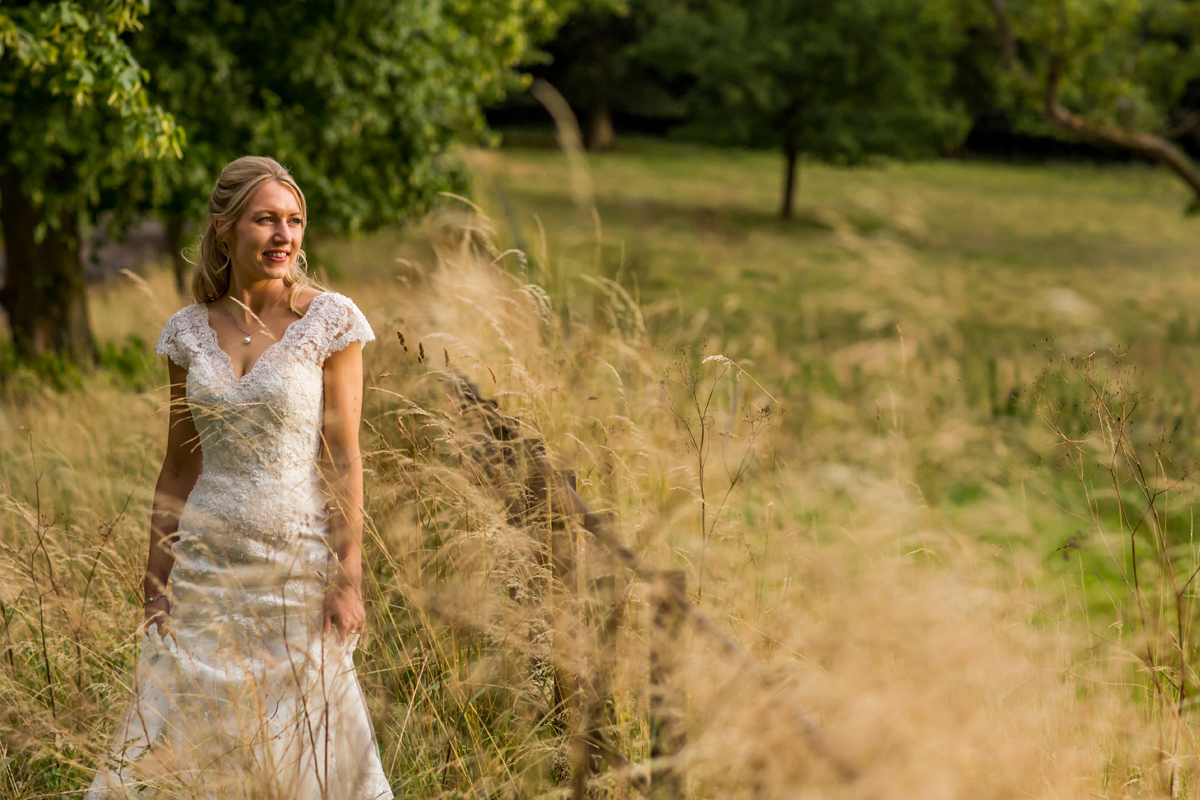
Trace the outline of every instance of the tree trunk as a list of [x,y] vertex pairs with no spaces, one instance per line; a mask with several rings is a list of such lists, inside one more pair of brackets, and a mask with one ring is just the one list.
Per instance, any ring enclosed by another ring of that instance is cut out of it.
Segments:
[[794,200],[797,189],[799,158],[799,150],[792,145],[784,148],[785,166],[781,212],[781,217],[785,220],[790,220],[794,218]]
[[589,151],[598,152],[611,150],[615,142],[615,136],[610,109],[606,102],[590,110],[588,117],[585,146]]
[[182,217],[170,216],[165,220],[164,229],[166,247],[171,257],[177,291],[183,298],[188,295],[186,282],[189,264],[183,255],[185,221]]
[[19,360],[30,361],[47,354],[58,354],[79,365],[92,364],[95,353],[88,314],[86,280],[79,250],[78,226],[73,212],[64,211],[59,220],[59,228],[47,230],[41,243],[33,236],[38,222],[38,210],[30,198],[21,191],[19,174],[12,167],[0,175],[0,218],[5,242],[6,280],[0,292],[0,304],[7,312],[14,347]]

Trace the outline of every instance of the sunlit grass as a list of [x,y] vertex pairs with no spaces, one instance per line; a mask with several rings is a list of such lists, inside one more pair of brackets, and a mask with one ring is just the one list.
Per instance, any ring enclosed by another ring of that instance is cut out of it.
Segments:
[[[702,609],[759,662],[770,680],[755,681],[698,634],[685,639],[690,749],[685,759],[692,797],[1135,797],[1161,790],[1163,749],[1194,776],[1194,741],[1171,745],[1140,691],[1128,651],[1103,640],[1124,601],[1098,539],[1060,551],[1089,518],[1080,483],[1055,465],[1054,439],[1038,419],[1027,388],[1050,361],[1046,340],[1067,351],[1123,343],[1148,398],[1140,441],[1179,421],[1183,454],[1195,449],[1197,286],[1181,192],[1167,176],[1143,168],[1023,167],[945,163],[849,170],[805,166],[799,221],[774,220],[779,165],[773,155],[645,144],[591,162],[597,214],[573,204],[564,159],[549,150],[470,154],[485,219],[452,215],[356,242],[318,241],[335,281],[368,315],[380,340],[367,349],[366,449],[371,631],[359,664],[393,786],[411,796],[562,796],[570,748],[557,727],[546,666],[557,627],[538,598],[546,580],[529,533],[511,525],[500,499],[467,458],[475,432],[450,395],[445,375],[461,371],[548,444],[556,463],[576,471],[585,501],[616,513],[621,534],[655,568],[683,568]],[[98,374],[61,393],[16,383],[0,408],[0,709],[0,797],[34,798],[81,789],[126,702],[151,489],[165,438],[165,369],[148,387]],[[647,591],[630,580],[613,687],[612,735],[626,757],[643,767],[650,753],[646,725]],[[92,316],[101,341],[151,340],[180,302],[163,270],[94,290]],[[783,708],[815,718],[830,748],[860,771],[848,784],[804,744]],[[579,550],[587,574],[621,573],[584,539]],[[713,397],[708,417],[694,415],[684,369]],[[688,429],[708,425],[710,450],[689,449]],[[600,796],[624,796],[610,774],[595,781]],[[769,407],[769,422],[754,435],[749,419]],[[528,257],[500,254],[520,242]]]

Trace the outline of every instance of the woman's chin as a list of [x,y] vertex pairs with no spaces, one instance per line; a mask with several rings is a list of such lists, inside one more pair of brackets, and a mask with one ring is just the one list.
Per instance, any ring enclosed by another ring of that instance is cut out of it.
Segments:
[[264,281],[270,281],[281,280],[287,277],[292,267],[293,260],[278,264],[262,260],[252,263],[248,268],[239,269],[235,266],[234,272],[240,275],[239,280],[245,280],[251,283],[258,283]]
[[260,263],[259,270],[262,279],[267,280],[281,280],[287,276],[291,268],[291,262],[276,263],[270,262]]

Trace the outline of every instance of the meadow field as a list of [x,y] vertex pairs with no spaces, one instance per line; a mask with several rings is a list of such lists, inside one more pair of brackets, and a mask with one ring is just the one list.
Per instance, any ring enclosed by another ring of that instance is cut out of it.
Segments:
[[[1185,215],[1187,194],[1167,173],[1144,166],[1016,165],[946,161],[852,169],[804,164],[797,220],[776,219],[780,163],[775,155],[633,140],[608,155],[569,159],[551,146],[465,152],[475,187],[414,226],[350,241],[315,239],[312,253],[332,287],[355,298],[379,336],[367,349],[363,442],[367,463],[368,632],[358,662],[389,776],[399,797],[630,797],[652,770],[676,769],[690,798],[874,798],[1147,797],[1200,795],[1196,606],[1193,465],[1200,456],[1200,219]],[[140,593],[150,502],[165,440],[166,362],[150,352],[162,324],[181,304],[164,264],[93,287],[91,313],[106,369],[84,375],[7,369],[0,395],[0,799],[80,796],[124,708],[139,647]],[[537,525],[522,525],[512,512],[521,464],[494,473],[480,454],[505,451],[452,392],[463,376],[519,423],[523,442],[543,441],[555,466],[574,471],[584,501],[614,514],[614,529],[651,570],[683,569],[694,608],[748,656],[742,661],[698,622],[676,643],[688,740],[680,755],[652,760],[648,670],[653,590],[579,530],[569,538],[575,570],[564,586]],[[606,675],[596,715],[617,757],[579,784],[581,706],[561,697],[563,675]]]

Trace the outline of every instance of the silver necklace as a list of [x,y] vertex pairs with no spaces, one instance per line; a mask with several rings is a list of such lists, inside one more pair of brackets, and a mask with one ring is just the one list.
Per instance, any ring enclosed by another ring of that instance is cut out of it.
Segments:
[[[223,306],[238,330],[244,334],[243,344],[250,344],[254,331],[248,332],[242,329],[236,318],[227,306]],[[267,311],[268,315],[275,308],[282,297],[286,292],[286,285],[284,289],[280,294],[272,305]],[[259,329],[264,327],[261,316],[258,317],[260,324]]]

